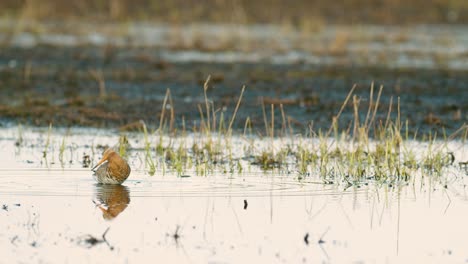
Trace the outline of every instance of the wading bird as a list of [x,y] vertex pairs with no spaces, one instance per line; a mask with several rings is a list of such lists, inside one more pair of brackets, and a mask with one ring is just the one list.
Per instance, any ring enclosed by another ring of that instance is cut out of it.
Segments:
[[94,172],[93,176],[99,183],[106,184],[120,184],[124,182],[128,177],[131,171],[130,167],[128,164],[120,155],[110,148],[103,153],[102,158],[92,170]]

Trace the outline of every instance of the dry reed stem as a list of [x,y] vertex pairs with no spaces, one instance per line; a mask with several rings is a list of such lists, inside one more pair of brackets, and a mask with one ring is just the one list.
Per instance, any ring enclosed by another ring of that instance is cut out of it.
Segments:
[[270,135],[272,139],[274,136],[274,104],[271,104],[271,128]]
[[379,104],[381,95],[383,89],[383,85],[381,85],[378,93],[374,109],[371,120],[370,121],[367,131],[367,133],[369,132],[369,128],[372,127],[373,124],[375,120],[375,118]]
[[265,128],[265,135],[268,135],[269,133],[268,125],[268,121],[266,115],[264,100],[263,96],[262,98],[262,110],[264,122]]
[[174,110],[174,106],[170,89],[167,89],[166,93],[167,93],[169,99],[170,113],[169,130],[170,131],[174,131],[173,128],[174,130],[175,115]]
[[205,125],[205,121],[202,107],[199,103],[197,106],[200,114],[200,132],[202,128],[203,125],[203,130],[206,130]]
[[353,97],[354,121],[353,134],[353,141],[354,141],[358,132],[359,126],[360,128],[359,119],[359,100],[355,94]]
[[367,126],[369,119],[370,115],[373,102],[373,96],[374,86],[374,82],[372,82],[371,85],[370,92],[370,96],[368,110],[366,116],[365,122],[364,123],[364,127],[367,128]]
[[232,130],[232,126],[236,116],[238,110],[245,90],[245,84],[242,88],[241,93],[237,102],[233,115],[231,119],[228,127],[228,131],[229,135],[231,134]]
[[333,122],[331,126],[326,135],[328,138],[335,124],[339,118],[346,105],[354,91],[357,86],[355,83],[352,88],[348,94],[339,111],[337,115],[334,117]]
[[91,76],[97,81],[99,89],[99,95],[101,98],[105,98],[107,95],[105,82],[104,77],[104,75],[101,69],[95,70],[97,69],[91,69],[88,71]]
[[207,133],[210,134],[211,130],[210,118],[209,103],[207,96],[207,92],[208,86],[211,76],[212,75],[208,75],[207,79],[205,80],[203,88],[204,88],[204,97],[205,101],[206,113],[207,123],[206,121],[207,129]]
[[384,130],[387,130],[388,126],[390,122],[390,118],[392,110],[393,100],[393,96],[391,96],[390,99],[389,108],[387,113],[386,122],[385,120]]
[[283,108],[283,104],[281,102],[280,104],[280,108],[282,119],[282,127],[281,136],[283,136],[287,133],[286,126],[286,122],[285,113]]
[[168,90],[167,88],[166,93],[163,102],[161,114],[160,119],[159,127],[158,129],[161,135],[162,135],[163,125],[165,114],[166,106],[167,102],[170,92],[169,88]]

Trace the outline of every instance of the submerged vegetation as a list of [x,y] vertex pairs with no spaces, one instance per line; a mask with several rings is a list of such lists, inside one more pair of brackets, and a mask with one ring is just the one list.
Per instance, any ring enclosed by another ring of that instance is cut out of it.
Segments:
[[[417,176],[428,177],[441,182],[447,181],[441,176],[452,170],[465,170],[465,148],[468,137],[468,124],[463,126],[451,135],[426,134],[416,141],[417,133],[410,134],[408,121],[402,119],[400,98],[394,103],[391,97],[389,107],[384,119],[377,118],[377,111],[381,102],[382,87],[376,92],[372,84],[369,98],[363,98],[354,94],[356,86],[351,89],[337,113],[333,116],[328,130],[314,130],[313,121],[306,133],[297,133],[291,125],[291,119],[285,112],[282,104],[262,104],[264,131],[253,132],[249,116],[244,120],[245,126],[243,133],[233,132],[232,125],[235,121],[237,112],[241,106],[245,86],[239,93],[236,106],[232,112],[216,108],[209,96],[209,88],[210,76],[204,83],[204,103],[199,105],[200,122],[192,126],[192,131],[186,131],[185,119],[181,130],[174,126],[175,113],[170,91],[167,90],[162,106],[157,129],[149,130],[147,124],[143,120],[131,125],[132,130],[121,130],[119,138],[111,145],[91,145],[91,160],[95,160],[106,147],[114,147],[129,160],[133,169],[145,171],[148,175],[161,174],[175,174],[181,177],[198,176],[208,176],[212,174],[242,175],[246,173],[263,172],[290,176],[302,180],[319,180],[326,184],[338,184],[346,187],[363,185],[371,181],[391,185],[414,183]],[[45,136],[43,158],[46,162],[54,157],[47,153],[54,150],[55,146],[59,148],[58,159],[63,167],[66,144],[70,144],[69,131],[54,147],[51,133],[52,125],[50,125]],[[352,111],[353,117],[346,127],[340,127],[338,121],[344,111]],[[24,143],[23,129],[20,125],[16,145],[19,149]],[[85,153],[82,158],[83,167],[89,167],[90,155]],[[368,102],[367,110],[362,114],[359,109],[362,102]]]

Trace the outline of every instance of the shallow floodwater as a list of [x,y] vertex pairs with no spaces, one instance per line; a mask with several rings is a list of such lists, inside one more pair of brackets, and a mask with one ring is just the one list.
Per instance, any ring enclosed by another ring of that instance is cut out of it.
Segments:
[[[150,261],[176,263],[316,263],[462,263],[468,261],[466,246],[468,234],[468,198],[466,192],[466,176],[462,173],[444,176],[443,180],[423,176],[413,183],[399,186],[382,186],[372,183],[346,189],[338,185],[325,185],[314,175],[301,181],[292,175],[283,175],[276,172],[232,174],[215,173],[207,176],[178,177],[170,172],[157,171],[153,177],[133,163],[131,177],[121,186],[103,186],[95,183],[88,168],[81,168],[82,164],[75,162],[63,166],[41,163],[41,137],[35,132],[23,131],[23,144],[27,146],[35,138],[35,148],[28,147],[16,148],[13,130],[3,130],[0,145],[3,149],[0,176],[0,248],[1,262],[14,263],[34,262],[39,263],[134,263]],[[71,133],[66,142],[74,142],[74,138],[82,138],[81,142],[94,143],[83,139],[83,135]],[[62,141],[58,134],[52,134],[50,142]],[[88,134],[97,134],[98,130],[86,130]],[[457,157],[465,151],[463,145]],[[79,145],[80,152],[87,147]],[[91,159],[96,162],[98,154]]]
[[[465,246],[468,233],[466,226],[468,205],[466,194],[452,188],[421,191],[410,187],[388,190],[370,187],[345,191],[311,182],[302,183],[277,176],[248,175],[232,178],[221,176],[183,178],[154,176],[149,177],[136,172],[124,186],[99,186],[94,183],[88,170],[17,170],[0,170],[1,200],[3,208],[0,214],[2,232],[0,238],[0,246],[3,258],[9,262],[35,262],[58,263],[108,262],[117,263],[138,262],[151,259],[162,261],[192,263],[284,262],[288,263],[311,262],[410,262],[464,262],[468,260]],[[106,241],[94,245],[86,240],[92,237],[100,240],[107,227]]]

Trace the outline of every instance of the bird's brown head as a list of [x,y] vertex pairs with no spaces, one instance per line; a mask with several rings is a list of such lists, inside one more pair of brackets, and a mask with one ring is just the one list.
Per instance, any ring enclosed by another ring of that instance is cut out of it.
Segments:
[[114,149],[109,148],[105,150],[101,159],[92,169],[93,171],[102,164],[107,161],[108,162],[109,162],[116,157],[120,156],[113,150]]

